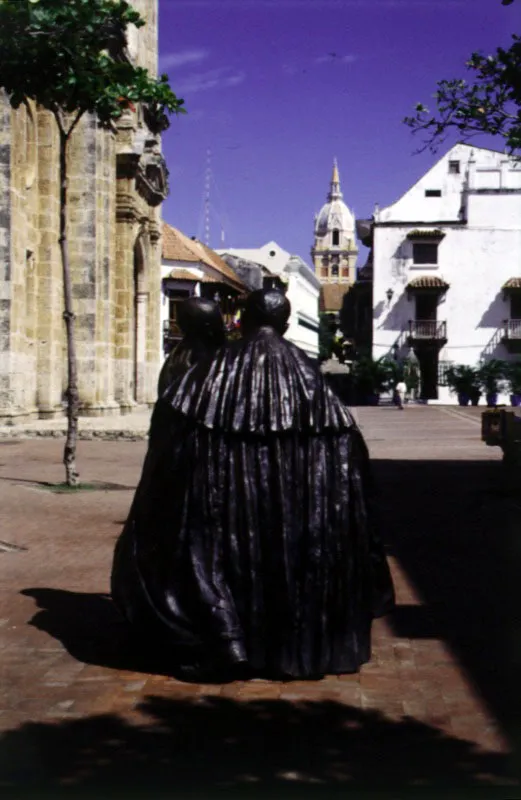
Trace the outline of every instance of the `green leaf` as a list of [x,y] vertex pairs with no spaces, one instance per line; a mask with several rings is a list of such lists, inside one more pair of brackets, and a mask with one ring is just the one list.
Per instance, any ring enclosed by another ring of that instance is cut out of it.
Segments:
[[122,100],[151,104],[164,129],[168,124],[168,113],[184,113],[183,101],[174,94],[164,74],[157,80],[144,69],[132,64],[123,57],[126,44],[126,31],[129,23],[141,28],[146,22],[125,0],[43,0],[29,3],[22,0],[3,0],[0,4],[0,84],[11,96],[11,104],[19,105],[26,96],[34,98],[40,105],[49,109],[56,107],[66,110],[96,113],[102,125],[121,114]]

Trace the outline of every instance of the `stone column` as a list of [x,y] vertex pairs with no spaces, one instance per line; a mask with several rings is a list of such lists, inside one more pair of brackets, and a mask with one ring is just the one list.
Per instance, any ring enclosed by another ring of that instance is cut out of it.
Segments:
[[157,398],[157,382],[162,361],[161,298],[161,248],[159,210],[155,209],[152,213],[153,219],[149,221],[149,237],[147,251],[148,302],[147,309],[146,376],[145,393],[143,401],[150,405],[154,404]]
[[0,89],[0,417],[10,416],[11,410],[10,374],[11,370],[10,349],[11,294],[10,272],[11,252],[11,211],[10,194],[11,172],[11,109],[5,92]]
[[139,404],[145,403],[147,398],[147,365],[146,360],[147,338],[148,301],[149,297],[147,292],[138,291],[136,297],[135,314],[135,401]]
[[98,414],[96,388],[96,331],[97,325],[96,312],[98,289],[97,250],[99,233],[99,221],[96,214],[97,196],[96,172],[97,168],[97,122],[95,116],[85,115],[73,134],[69,146],[68,170],[69,174],[69,197],[68,234],[73,303],[73,310],[76,315],[75,326],[80,414]]
[[135,313],[134,292],[134,247],[136,236],[136,221],[129,219],[123,220],[120,215],[117,226],[116,258],[115,269],[115,290],[114,339],[115,349],[114,372],[114,394],[115,400],[119,405],[122,413],[130,413],[136,405],[134,394],[134,317]]
[[37,400],[39,416],[43,418],[59,416],[63,414],[62,398],[65,387],[65,367],[63,357],[65,342],[63,317],[63,282],[61,261],[58,241],[59,233],[59,149],[58,132],[55,120],[49,112],[38,110],[38,198],[39,202],[38,225],[40,236],[36,259],[37,282],[39,295],[37,329]]
[[[146,219],[140,209],[140,199],[135,190],[135,177],[139,154],[131,150],[133,118],[128,115],[118,122],[118,147],[121,148],[117,156],[116,229],[116,250],[114,299],[115,303],[114,328],[114,396],[123,414],[131,412],[136,406],[136,328],[135,323],[137,291],[145,291],[143,283],[145,254],[136,248],[142,245],[137,241]],[[141,256],[142,265],[136,263],[136,255]]]

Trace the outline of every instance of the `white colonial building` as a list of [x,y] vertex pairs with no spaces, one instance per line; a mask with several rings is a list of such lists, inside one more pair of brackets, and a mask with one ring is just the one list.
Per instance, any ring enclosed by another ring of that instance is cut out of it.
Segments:
[[286,295],[291,304],[291,314],[286,338],[304,350],[312,358],[318,358],[318,337],[319,321],[318,310],[320,282],[313,271],[299,256],[293,255],[283,249],[273,240],[258,249],[236,249],[232,248],[216,251],[224,258],[231,257],[262,266],[265,282],[271,276],[286,285]]
[[[412,347],[420,363],[422,394],[428,402],[451,403],[457,400],[443,384],[444,367],[449,364],[475,365],[492,358],[511,359],[521,343],[521,162],[503,153],[458,143],[396,202],[375,212],[372,223],[373,299],[373,354],[375,358],[386,356],[405,357]],[[498,402],[509,402],[504,396]]]

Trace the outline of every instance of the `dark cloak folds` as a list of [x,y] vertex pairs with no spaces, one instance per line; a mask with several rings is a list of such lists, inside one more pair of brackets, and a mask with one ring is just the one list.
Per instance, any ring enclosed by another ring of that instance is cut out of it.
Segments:
[[370,657],[370,621],[394,607],[393,588],[384,552],[373,523],[368,453],[363,438],[352,418],[305,354],[269,328],[261,328],[252,337],[220,350],[212,361],[198,363],[170,388],[156,406],[152,422],[152,442],[126,534],[116,549],[112,580],[114,598],[127,617],[145,624],[157,623],[174,649],[181,647],[185,663],[217,664],[222,670],[244,663],[254,672],[280,677],[307,677],[355,671]]

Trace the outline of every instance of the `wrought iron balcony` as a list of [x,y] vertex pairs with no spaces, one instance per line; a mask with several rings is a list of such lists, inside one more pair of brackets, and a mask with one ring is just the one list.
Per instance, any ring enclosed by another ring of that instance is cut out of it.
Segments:
[[514,353],[521,353],[521,319],[509,319],[503,321],[503,327],[502,342],[509,352]]
[[509,319],[504,321],[504,338],[509,339],[521,340],[521,319]]
[[409,340],[416,341],[447,342],[447,326],[446,321],[430,320],[409,320],[408,335]]

